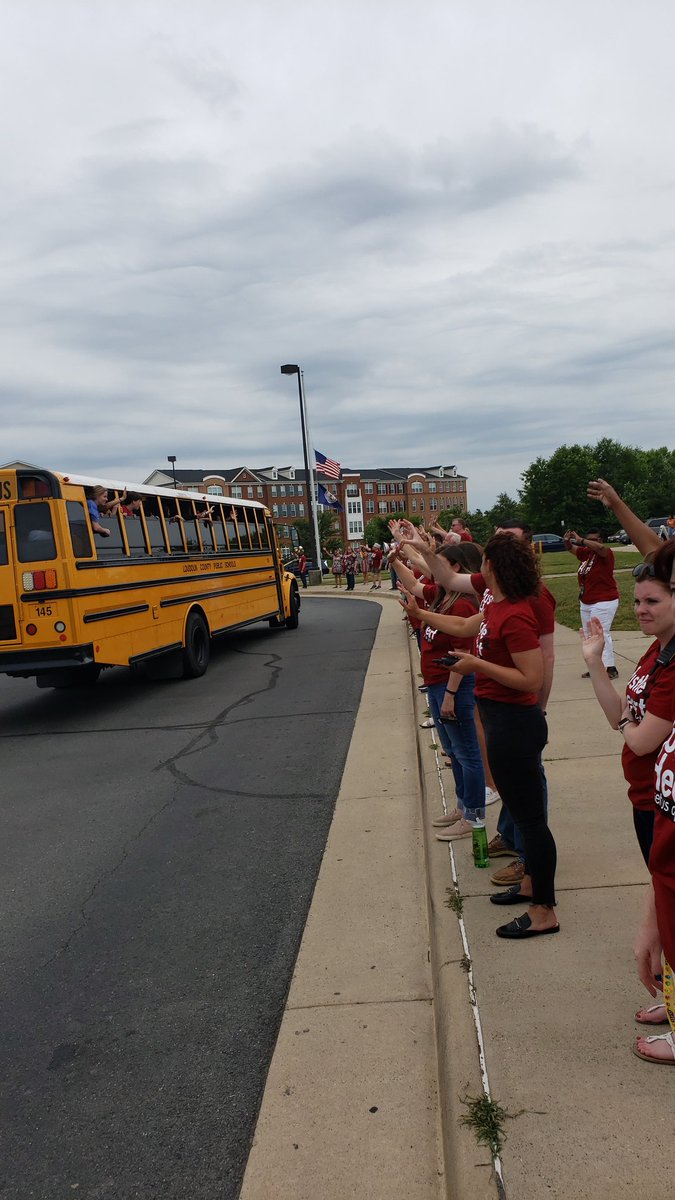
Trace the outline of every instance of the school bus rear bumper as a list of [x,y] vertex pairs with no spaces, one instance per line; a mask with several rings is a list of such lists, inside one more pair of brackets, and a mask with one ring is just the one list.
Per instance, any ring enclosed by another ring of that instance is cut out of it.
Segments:
[[84,645],[50,649],[28,649],[0,652],[0,672],[16,677],[27,677],[39,672],[87,665],[95,661],[93,643]]

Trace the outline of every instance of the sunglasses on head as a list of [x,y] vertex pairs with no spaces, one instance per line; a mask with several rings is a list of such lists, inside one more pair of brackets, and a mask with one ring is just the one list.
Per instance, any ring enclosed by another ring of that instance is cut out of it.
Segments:
[[643,562],[634,567],[632,573],[636,581],[640,582],[646,579],[652,579],[656,577],[655,567],[653,563]]

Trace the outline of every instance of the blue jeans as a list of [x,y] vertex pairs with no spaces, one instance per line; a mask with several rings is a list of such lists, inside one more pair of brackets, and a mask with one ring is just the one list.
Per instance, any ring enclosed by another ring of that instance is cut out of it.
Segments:
[[451,758],[458,807],[470,822],[485,819],[485,777],[475,725],[474,714],[475,703],[474,694],[475,675],[470,675],[463,678],[455,698],[455,721],[443,722],[440,714],[445,692],[445,683],[429,685],[426,694],[429,707],[442,747]]
[[[497,831],[507,845],[514,848],[518,858],[525,863],[525,855],[524,844],[521,833],[512,818],[506,806],[503,802],[497,826]],[[548,796],[547,781],[542,760],[540,758],[540,769],[543,791],[544,813],[548,817]]]

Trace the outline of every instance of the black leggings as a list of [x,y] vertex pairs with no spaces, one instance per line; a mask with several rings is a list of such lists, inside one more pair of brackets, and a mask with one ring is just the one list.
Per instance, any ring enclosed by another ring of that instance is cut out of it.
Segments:
[[653,837],[655,814],[655,810],[640,810],[633,807],[633,821],[635,830],[640,848],[647,867],[649,867],[649,859]]
[[546,720],[540,707],[514,704],[478,697],[478,705],[485,732],[488,760],[500,796],[522,836],[528,870],[532,880],[533,903],[549,906],[555,905],[554,881],[557,857],[555,842],[547,824],[540,761],[548,736]]

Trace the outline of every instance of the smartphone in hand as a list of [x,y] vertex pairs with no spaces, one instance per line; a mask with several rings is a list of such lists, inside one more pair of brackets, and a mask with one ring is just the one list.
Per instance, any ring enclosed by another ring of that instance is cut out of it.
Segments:
[[449,654],[446,656],[433,660],[436,665],[451,667],[461,660],[457,655]]

